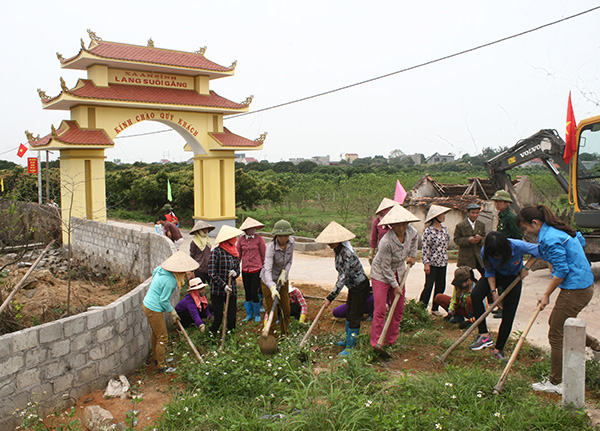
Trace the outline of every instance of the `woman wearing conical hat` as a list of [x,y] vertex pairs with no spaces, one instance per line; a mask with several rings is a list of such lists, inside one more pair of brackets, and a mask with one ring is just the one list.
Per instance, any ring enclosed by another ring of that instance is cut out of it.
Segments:
[[246,316],[242,321],[248,321],[252,319],[256,322],[260,322],[261,318],[260,314],[261,302],[259,299],[259,291],[261,287],[260,278],[260,272],[264,264],[266,247],[264,239],[256,233],[257,229],[264,228],[265,225],[250,217],[248,217],[239,228],[245,233],[237,242],[237,248],[241,263],[243,284],[245,292],[245,299],[244,304]]
[[368,259],[370,265],[371,264],[376,252],[379,242],[389,229],[389,225],[380,225],[381,220],[397,202],[390,199],[384,197],[381,202],[376,211],[376,216],[373,221],[372,224],[370,242],[370,251]]
[[346,348],[339,354],[343,356],[350,354],[350,350],[354,348],[360,331],[360,323],[362,319],[365,305],[370,294],[370,284],[358,256],[350,244],[350,239],[356,238],[354,234],[333,220],[320,234],[314,241],[327,244],[335,251],[335,266],[338,273],[338,278],[334,288],[325,300],[326,307],[337,297],[344,286],[348,288],[346,327],[346,340],[338,343]]
[[383,329],[386,317],[386,305],[391,305],[396,293],[401,296],[395,310],[384,343],[386,345],[395,344],[399,333],[399,326],[403,315],[405,290],[404,286],[400,286],[399,282],[407,268],[406,264],[415,265],[417,249],[417,230],[408,223],[419,221],[417,217],[397,203],[383,218],[380,223],[389,225],[391,229],[387,232],[379,243],[378,250],[371,267],[371,280],[374,299],[374,310],[371,333],[371,346],[376,346]]
[[166,260],[158,267],[154,269],[152,281],[143,301],[143,310],[148,319],[152,332],[152,349],[153,359],[157,362],[159,372],[172,372],[176,370],[166,366],[165,357],[165,351],[168,338],[167,330],[163,313],[168,312],[173,320],[181,320],[169,301],[176,286],[182,287],[185,283],[186,279],[186,273],[193,271],[198,267],[198,263],[192,259],[184,252],[178,251]]
[[[239,275],[240,271],[239,264],[239,255],[236,246],[237,237],[243,234],[243,231],[231,226],[223,225],[220,229],[215,240],[216,245],[211,252],[209,260],[209,279],[212,307],[214,318],[210,330],[214,334],[218,334],[225,313],[227,317],[226,325],[229,330],[235,329],[236,324],[237,294],[237,286],[236,279]],[[231,295],[228,308],[224,313],[224,307],[226,302],[227,292]]]
[[[445,221],[445,214],[452,209],[436,205],[431,205],[425,220],[425,224],[430,223],[425,229],[422,235],[422,260],[424,265],[425,279],[425,284],[419,300],[427,309],[431,296],[432,290],[435,284],[434,298],[439,294],[443,294],[445,290],[447,265],[448,261],[448,246],[450,237],[446,227],[441,224]],[[432,314],[437,315],[443,315],[439,310],[439,304],[434,300],[432,306]]]
[[195,272],[195,276],[201,279],[204,283],[208,283],[208,264],[211,251],[210,246],[210,241],[208,233],[215,229],[213,225],[198,219],[189,234],[194,236],[190,245],[190,256],[199,263],[199,267]]

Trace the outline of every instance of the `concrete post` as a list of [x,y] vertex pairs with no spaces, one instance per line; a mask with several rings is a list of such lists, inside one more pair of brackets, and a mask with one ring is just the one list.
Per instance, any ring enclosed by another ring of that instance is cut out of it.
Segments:
[[563,407],[567,407],[579,409],[584,407],[585,401],[585,353],[586,331],[586,324],[584,320],[573,318],[568,318],[564,324],[562,381],[563,385],[562,403]]

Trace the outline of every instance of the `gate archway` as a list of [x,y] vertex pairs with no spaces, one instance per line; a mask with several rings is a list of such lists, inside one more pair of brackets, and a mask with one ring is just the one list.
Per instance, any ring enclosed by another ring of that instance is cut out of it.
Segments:
[[129,127],[143,121],[154,121],[162,123],[176,130],[186,141],[185,149],[193,153],[194,175],[194,218],[207,220],[218,226],[224,224],[235,225],[234,151],[239,150],[260,150],[266,134],[255,140],[247,139],[231,132],[222,125],[224,116],[248,111],[252,96],[240,104],[221,97],[209,88],[210,80],[234,75],[235,62],[227,68],[210,61],[204,55],[206,47],[193,53],[155,48],[151,39],[146,47],[105,41],[88,30],[91,40],[88,47],[81,40],[81,48],[78,54],[68,59],[57,53],[62,68],[87,71],[87,79],[81,79],[70,89],[61,77],[61,93],[54,97],[47,96],[44,91],[37,89],[44,109],[70,110],[70,120],[63,120],[58,129],[51,127],[51,133],[41,138],[35,138],[28,133],[29,146],[37,150],[60,150],[61,192],[63,220],[68,219],[70,210],[72,216],[106,222],[106,201],[104,164],[105,149],[114,147],[114,139]]

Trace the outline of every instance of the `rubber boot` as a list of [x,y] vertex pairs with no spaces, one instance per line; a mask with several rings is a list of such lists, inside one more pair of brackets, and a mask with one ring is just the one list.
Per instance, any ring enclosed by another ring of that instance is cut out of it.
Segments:
[[241,321],[244,322],[251,320],[254,317],[253,304],[251,301],[244,301],[243,303],[247,316]]
[[254,302],[252,303],[254,314],[254,321],[258,324],[261,320],[260,312],[261,304],[260,302]]
[[341,356],[345,356],[351,354],[350,350],[354,348],[356,346],[357,338],[359,334],[360,330],[360,327],[356,328],[349,328],[347,338],[345,351],[344,349],[339,355]]
[[262,294],[261,289],[259,289],[259,291],[258,295],[259,299],[260,309],[259,308],[260,313],[265,313],[266,311],[264,307],[263,295]]
[[346,321],[345,328],[346,339],[341,340],[334,343],[335,345],[343,347],[346,347],[346,340],[348,337],[349,323],[350,322]]

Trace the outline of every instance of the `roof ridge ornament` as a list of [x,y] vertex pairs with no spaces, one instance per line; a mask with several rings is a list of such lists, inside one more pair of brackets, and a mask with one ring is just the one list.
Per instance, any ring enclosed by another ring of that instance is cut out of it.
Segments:
[[154,42],[152,38],[149,38],[147,42],[147,47],[155,48],[153,47],[155,47]]
[[55,139],[58,135],[57,134],[57,131],[53,124],[51,126],[51,134]]
[[39,96],[42,101],[46,101],[50,99],[51,97],[47,95],[45,91],[44,91],[39,88],[37,90]]
[[264,143],[265,140],[267,136],[268,132],[263,132],[259,137],[254,140],[254,142]]
[[96,35],[96,33],[89,29],[87,29],[88,34],[91,40],[94,41],[98,41],[96,42],[103,41],[101,40],[103,39]]
[[64,79],[61,76],[60,79],[60,84],[63,91],[68,92],[69,90]]
[[204,55],[207,49],[207,46],[206,45],[202,47],[198,50],[194,52],[195,54]]
[[229,70],[235,70],[235,69],[237,65],[237,60],[233,61],[229,68]]
[[250,105],[252,101],[254,96],[252,95],[248,97],[247,96],[246,100],[241,103],[243,105],[249,106]]
[[65,59],[62,55],[61,53],[57,52],[56,51],[56,55],[59,61],[61,61],[61,62],[65,60]]
[[40,139],[40,136],[39,133],[37,137],[36,137],[30,132],[27,130],[25,130],[25,134],[29,142],[34,141],[36,141]]
[[83,50],[87,49],[85,47],[85,43],[83,39],[84,38],[80,38],[81,49]]

